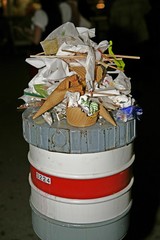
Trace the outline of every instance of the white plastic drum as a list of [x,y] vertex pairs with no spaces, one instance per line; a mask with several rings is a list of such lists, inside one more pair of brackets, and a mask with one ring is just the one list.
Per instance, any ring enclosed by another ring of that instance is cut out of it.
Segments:
[[79,179],[96,178],[104,177],[115,174],[115,173],[120,172],[129,167],[133,162],[135,158],[133,147],[133,143],[130,144],[123,147],[103,152],[83,154],[68,154],[64,153],[52,152],[30,145],[30,149],[28,154],[28,158],[31,165],[37,169],[43,172],[48,174],[65,178]]
[[102,198],[82,200],[76,199],[69,199],[57,197],[46,193],[40,190],[34,186],[31,180],[31,178],[29,175],[29,180],[31,187],[31,192],[30,201],[34,208],[42,214],[52,219],[59,221],[71,223],[96,223],[109,220],[118,216],[124,212],[131,203],[131,189],[133,182],[133,177],[127,187],[115,194],[107,196]]

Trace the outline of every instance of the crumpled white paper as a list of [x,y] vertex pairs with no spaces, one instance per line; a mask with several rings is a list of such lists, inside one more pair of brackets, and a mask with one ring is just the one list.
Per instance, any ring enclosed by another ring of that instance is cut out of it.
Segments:
[[[70,70],[68,66],[81,66],[85,68],[86,72],[85,79],[87,88],[85,94],[87,96],[91,97],[92,92],[92,97],[97,99],[97,102],[101,102],[108,109],[114,110],[120,108],[129,106],[133,104],[133,100],[130,94],[131,90],[131,86],[130,79],[121,70],[115,69],[112,71],[107,70],[106,75],[100,83],[95,83],[95,63],[99,64],[103,63],[103,59],[102,55],[109,47],[109,42],[106,40],[102,41],[98,44],[91,40],[91,38],[95,37],[95,29],[90,29],[79,27],[76,28],[73,23],[68,22],[62,25],[49,34],[45,40],[52,40],[56,38],[58,40],[58,44],[59,48],[55,56],[50,56],[38,54],[26,59],[27,63],[37,68],[39,72],[32,78],[24,92],[32,93],[37,94],[37,93],[34,87],[37,84],[43,84],[47,86],[47,92],[49,96],[59,84],[62,81],[67,77],[76,73]],[[72,105],[74,101],[78,96],[74,94],[69,92],[67,96],[72,96],[71,101],[68,105]],[[34,97],[28,96],[22,96],[21,98],[27,102]],[[76,58],[76,55],[83,56]],[[42,47],[43,49],[43,42],[41,42]]]
[[[78,63],[86,68],[86,83],[88,91],[91,92],[94,90],[93,82],[95,77],[95,61],[101,59],[101,53],[107,49],[108,45],[108,41],[103,41],[98,45],[89,38],[95,37],[95,29],[89,29],[81,27],[76,28],[73,23],[67,22],[56,29],[48,35],[46,39],[53,40],[51,39],[57,38],[60,43],[62,39],[63,40],[60,46],[56,55],[59,56],[66,56],[73,55],[77,52],[78,53],[84,53],[87,55],[86,58],[77,60]],[[55,80],[63,79],[68,76],[74,74],[74,72],[69,72],[68,66],[62,59],[54,58],[42,57],[37,55],[37,58],[26,58],[26,62],[35,67],[39,69],[38,74],[33,78],[29,84],[29,86],[34,93],[34,89],[33,85],[36,83],[44,83],[46,79],[46,75],[49,81],[52,80],[52,82]]]

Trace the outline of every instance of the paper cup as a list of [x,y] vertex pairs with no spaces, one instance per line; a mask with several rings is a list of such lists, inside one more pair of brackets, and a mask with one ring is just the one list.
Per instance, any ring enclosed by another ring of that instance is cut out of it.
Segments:
[[95,124],[97,120],[98,116],[98,112],[96,113],[92,116],[87,116],[86,113],[81,110],[81,108],[77,107],[68,107],[66,110],[67,123],[72,126],[79,127],[87,127]]

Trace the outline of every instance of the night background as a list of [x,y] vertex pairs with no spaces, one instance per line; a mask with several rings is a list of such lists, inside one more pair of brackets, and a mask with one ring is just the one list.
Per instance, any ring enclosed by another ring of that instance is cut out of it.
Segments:
[[[153,240],[160,239],[160,216],[159,212],[160,192],[159,138],[158,114],[159,104],[159,63],[160,43],[159,39],[160,33],[160,1],[152,0],[108,0],[104,1],[92,0],[80,0],[79,5],[79,10],[83,16],[87,18],[92,23],[92,27],[96,29],[96,36],[94,40],[98,43],[103,40],[113,40],[113,45],[114,53],[119,54],[140,56],[140,60],[125,59],[126,66],[125,70],[127,75],[131,78],[132,90],[132,94],[140,106],[143,110],[143,115],[137,123],[137,136],[134,144],[136,157],[133,166],[134,183],[132,189],[133,204],[131,209],[130,220],[130,227],[125,240]],[[16,109],[23,102],[17,98],[22,95],[30,80],[30,73],[28,65],[25,61],[29,51],[30,43],[25,35],[20,34],[16,27],[24,29],[29,24],[30,20],[25,11],[25,8],[29,1],[11,0],[6,1],[0,0],[0,66],[1,86],[0,97],[1,95],[0,107],[1,111],[0,126],[1,143],[0,154],[0,239],[5,240],[39,240],[32,228],[31,215],[31,210],[29,204],[30,188],[28,180],[28,176],[30,169],[29,163],[27,158],[28,150],[28,143],[23,139],[22,122],[22,112]],[[104,7],[98,10],[98,6]]]

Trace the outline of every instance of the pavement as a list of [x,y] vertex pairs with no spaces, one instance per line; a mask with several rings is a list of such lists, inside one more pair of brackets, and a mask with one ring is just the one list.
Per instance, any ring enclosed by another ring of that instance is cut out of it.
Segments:
[[[20,105],[21,101],[17,99],[23,94],[23,90],[27,87],[30,80],[27,63],[25,62],[26,54],[22,51],[15,54],[9,54],[0,56],[0,74],[1,78],[0,93],[0,107],[1,111],[0,122],[0,190],[0,240],[39,240],[32,228],[31,211],[29,204],[30,188],[28,180],[29,171],[29,163],[27,158],[28,150],[28,143],[26,143],[23,137],[22,126],[22,113],[15,108]],[[146,102],[148,95],[146,91],[150,91],[150,97],[158,93],[158,88],[151,89],[148,85],[144,91],[142,91],[143,83],[150,80],[146,78],[138,82],[134,82],[134,91],[145,111],[143,120],[138,125],[138,135],[135,148],[137,156],[134,166],[135,182],[133,190],[133,196],[134,200],[133,209],[131,215],[131,232],[128,239],[131,240],[131,234],[133,237],[133,232],[140,230],[145,237],[142,239],[151,240],[160,239],[159,217],[157,217],[157,223],[155,219],[159,204],[159,185],[158,150],[158,144],[156,138],[159,134],[156,125],[148,119],[150,110],[155,111],[157,106],[147,105]],[[153,228],[156,229],[156,233],[154,232],[149,236]],[[133,65],[131,73],[135,74]],[[136,86],[138,86],[138,91],[135,90]],[[144,232],[147,227],[148,232]],[[134,238],[134,240],[138,240],[138,238]]]
[[23,93],[23,89],[27,87],[28,80],[28,72],[27,65],[25,62],[25,55],[8,55],[0,56],[0,70],[1,82],[0,99],[1,97],[0,106],[1,111],[0,124],[0,137],[1,135],[0,144],[0,240],[37,240],[38,238],[33,232],[31,220],[31,213],[29,204],[30,188],[28,181],[29,165],[27,158],[28,149],[28,145],[23,138],[22,125],[22,117],[21,119],[22,112],[18,112],[16,108],[21,103],[18,99]]

